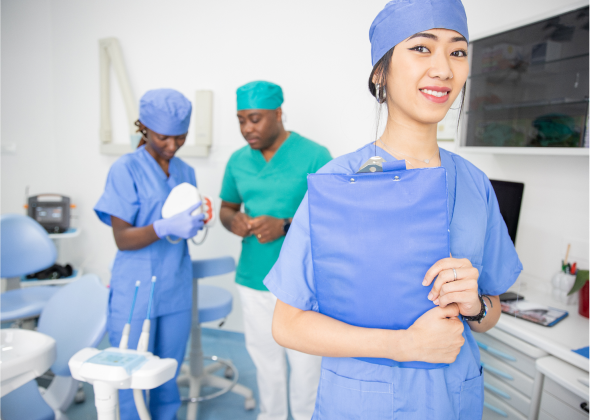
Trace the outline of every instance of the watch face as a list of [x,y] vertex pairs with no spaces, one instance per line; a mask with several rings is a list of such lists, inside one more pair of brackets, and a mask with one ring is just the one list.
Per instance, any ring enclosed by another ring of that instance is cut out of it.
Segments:
[[291,222],[288,221],[288,219],[285,219],[285,221],[283,225],[283,230],[285,235],[286,235],[290,227]]

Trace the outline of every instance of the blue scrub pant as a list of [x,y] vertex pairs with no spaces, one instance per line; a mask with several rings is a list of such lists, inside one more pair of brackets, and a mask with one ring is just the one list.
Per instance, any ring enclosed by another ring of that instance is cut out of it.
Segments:
[[[175,378],[149,392],[149,410],[153,420],[176,420],[176,413],[181,404],[179,391],[175,380],[183,361],[191,325],[191,310],[183,311],[152,318],[148,350],[161,358],[173,358],[177,360],[178,366]],[[136,409],[131,390],[119,390],[120,420],[140,420]],[[127,320],[117,319],[109,317],[107,325],[111,346],[118,348],[123,328]],[[129,348],[133,349],[137,348],[137,344],[140,337],[143,319],[131,321],[131,328],[129,340]]]

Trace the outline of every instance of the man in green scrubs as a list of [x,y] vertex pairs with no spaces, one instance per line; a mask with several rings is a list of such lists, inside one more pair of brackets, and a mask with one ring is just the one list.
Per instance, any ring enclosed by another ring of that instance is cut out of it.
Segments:
[[[237,90],[237,114],[241,131],[248,145],[234,152],[227,165],[220,196],[222,200],[220,219],[223,225],[233,233],[244,238],[240,260],[236,272],[236,281],[242,302],[245,331],[246,345],[256,367],[260,401],[260,414],[257,420],[287,420],[289,406],[294,420],[309,420],[313,413],[320,372],[320,358],[290,350],[286,350],[274,341],[271,330],[272,318],[276,299],[263,284],[264,279],[278,258],[280,250],[292,218],[307,190],[307,174],[314,173],[332,159],[329,151],[324,147],[294,132],[285,131],[282,121],[283,92],[279,85],[263,81],[247,83]],[[290,358],[291,376],[289,383],[289,404],[287,398],[287,373],[286,356]],[[245,212],[240,211],[243,203]]]

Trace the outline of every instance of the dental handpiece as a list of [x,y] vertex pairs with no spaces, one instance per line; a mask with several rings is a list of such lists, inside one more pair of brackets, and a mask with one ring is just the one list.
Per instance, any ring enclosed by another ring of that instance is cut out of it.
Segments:
[[149,336],[151,324],[150,320],[153,297],[156,279],[156,276],[153,276],[151,281],[152,281],[150,293],[146,318],[143,323],[142,330],[138,344],[137,349],[138,352],[147,352],[149,343]]
[[121,349],[128,349],[128,343],[130,331],[130,325],[132,318],[139,288],[140,282],[141,281],[137,280],[135,286],[135,290],[128,322],[125,325],[123,330],[121,339],[119,347]]

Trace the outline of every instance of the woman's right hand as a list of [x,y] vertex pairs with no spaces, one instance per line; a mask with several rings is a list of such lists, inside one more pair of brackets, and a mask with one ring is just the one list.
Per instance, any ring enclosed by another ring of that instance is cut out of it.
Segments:
[[457,303],[447,305],[445,308],[436,307],[425,313],[419,318],[406,331],[406,340],[404,340],[404,352],[406,361],[421,361],[431,363],[453,363],[458,355],[465,341],[462,334],[464,329],[462,321],[458,319],[459,309]]

